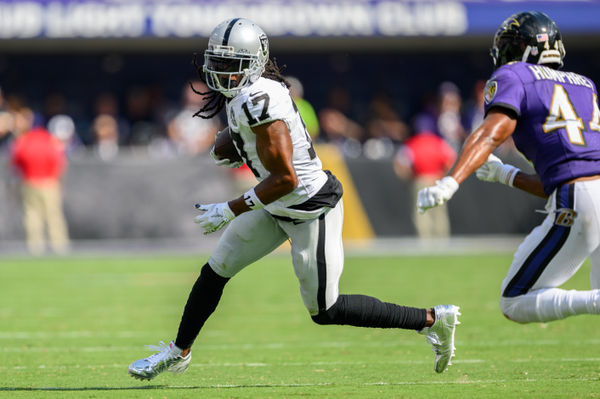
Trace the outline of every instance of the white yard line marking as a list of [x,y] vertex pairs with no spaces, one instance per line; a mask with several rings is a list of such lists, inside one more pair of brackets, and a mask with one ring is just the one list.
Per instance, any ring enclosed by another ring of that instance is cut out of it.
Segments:
[[[0,339],[14,340],[15,339],[46,339],[67,338],[71,339],[82,338],[124,338],[147,337],[148,333],[132,331],[98,332],[99,331],[76,331],[54,332],[50,332],[38,331],[34,332],[28,331],[13,332],[7,331],[0,331]],[[156,332],[151,335],[154,336],[161,332]],[[165,333],[167,336],[169,333]]]
[[580,378],[559,378],[537,379],[533,378],[519,379],[513,379],[509,380],[501,379],[475,380],[436,381],[434,380],[420,381],[411,381],[389,382],[365,383],[359,384],[364,386],[377,385],[387,386],[402,385],[442,385],[451,384],[460,385],[483,384],[523,383],[542,382],[547,381],[586,382],[597,381],[597,379],[578,377]]
[[[368,361],[346,362],[340,361],[306,362],[246,363],[242,362],[230,363],[199,363],[191,364],[190,367],[197,368],[218,368],[241,367],[294,367],[337,366],[346,366],[383,365],[418,365],[431,363],[430,359],[425,360],[407,360],[385,361]],[[523,363],[556,362],[574,362],[578,363],[587,362],[599,362],[600,358],[565,358],[541,359],[538,358],[534,359],[495,359],[491,361],[482,359],[461,359],[453,360],[453,364],[470,364],[493,363]],[[127,368],[128,364],[77,365],[47,365],[25,366],[0,366],[0,370],[35,370],[46,369],[50,370],[59,369],[63,370],[68,369],[86,369]]]
[[29,352],[34,353],[57,352],[66,353],[73,352],[71,353],[82,352],[128,352],[141,350],[139,346],[105,346],[85,347],[73,346],[69,347],[59,346],[46,347],[42,346],[30,347],[26,346],[22,347],[17,346],[15,347],[0,347],[0,352],[11,353],[25,353]]
[[117,387],[0,387],[0,392],[5,391],[90,391],[135,390],[176,390],[225,389],[256,388],[288,388],[309,387],[336,386],[353,386],[364,387],[377,386],[436,385],[469,385],[519,383],[536,383],[548,381],[553,381],[574,383],[581,382],[596,382],[598,379],[582,378],[552,378],[544,379],[526,378],[528,379],[516,380],[494,379],[472,380],[437,381],[428,379],[423,381],[398,381],[386,382],[386,381],[351,384],[343,384],[327,382],[321,383],[276,383],[270,384],[266,383],[260,384],[224,384],[202,385],[148,385]]

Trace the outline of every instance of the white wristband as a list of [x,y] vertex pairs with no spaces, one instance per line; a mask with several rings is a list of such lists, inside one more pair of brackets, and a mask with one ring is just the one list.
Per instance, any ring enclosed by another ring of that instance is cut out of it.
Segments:
[[451,196],[458,190],[459,186],[458,182],[451,176],[446,176],[440,180],[441,185],[442,184],[448,189]]
[[515,177],[520,170],[520,169],[511,165],[505,164],[503,164],[499,172],[498,177],[499,182],[500,182],[507,185],[513,188],[513,184]]
[[245,202],[248,207],[253,210],[265,208],[265,204],[259,199],[255,192],[254,188],[252,188],[246,192],[243,196]]

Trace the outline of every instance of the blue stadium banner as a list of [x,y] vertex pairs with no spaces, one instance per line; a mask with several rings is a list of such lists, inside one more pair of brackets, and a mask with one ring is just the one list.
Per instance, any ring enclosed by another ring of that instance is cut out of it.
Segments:
[[455,36],[489,34],[495,30],[506,16],[518,11],[537,10],[545,12],[557,22],[563,32],[587,34],[600,34],[600,1],[528,1],[524,2],[495,0],[488,1],[418,0],[407,1],[365,0],[327,1],[321,0],[239,0],[235,1],[223,0],[173,0],[0,0],[0,39],[71,38],[176,38],[207,37],[217,21],[236,16],[242,16],[253,20],[272,36],[320,37],[345,36]]

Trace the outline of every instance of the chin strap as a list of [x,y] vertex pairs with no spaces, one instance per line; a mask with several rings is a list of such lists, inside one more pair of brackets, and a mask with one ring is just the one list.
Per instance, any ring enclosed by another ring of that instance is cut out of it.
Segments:
[[523,54],[521,62],[527,62],[527,60],[529,56],[532,51],[533,47],[531,46],[527,46]]

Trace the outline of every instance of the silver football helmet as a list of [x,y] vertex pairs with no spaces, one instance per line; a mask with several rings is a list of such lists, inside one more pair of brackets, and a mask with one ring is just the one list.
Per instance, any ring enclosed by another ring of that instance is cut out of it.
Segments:
[[207,85],[213,90],[221,93],[228,97],[234,97],[244,87],[256,81],[262,74],[269,57],[269,49],[267,36],[261,28],[250,20],[242,18],[233,18],[220,23],[212,32],[209,38],[208,47],[204,54],[203,72],[205,73]]

